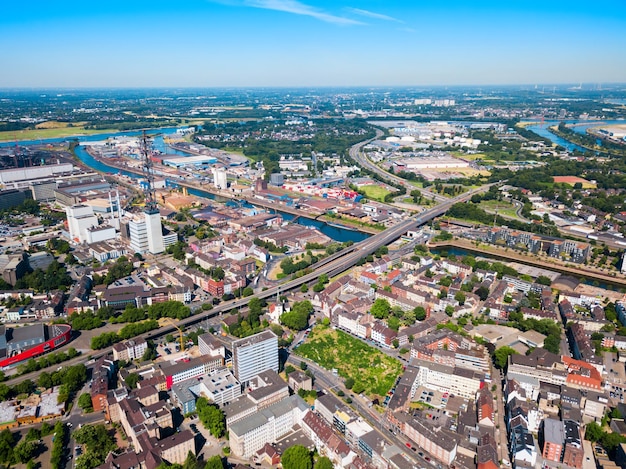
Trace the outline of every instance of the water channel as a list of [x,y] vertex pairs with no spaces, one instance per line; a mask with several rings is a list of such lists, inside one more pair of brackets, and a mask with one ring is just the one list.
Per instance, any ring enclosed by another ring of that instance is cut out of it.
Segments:
[[[558,126],[561,121],[557,120],[549,120],[539,124],[534,124],[526,126],[525,128],[545,138],[549,139],[556,144],[561,146],[571,152],[572,151],[577,150],[583,152],[590,151],[582,147],[558,136],[549,131],[549,127]],[[626,120],[589,121],[571,120],[564,120],[565,124],[574,124],[572,130],[580,134],[586,134],[586,130],[591,127],[606,125],[626,124]]]
[[[330,225],[324,222],[303,217],[298,217],[296,223],[305,226],[317,228],[321,232],[335,241],[342,242],[352,241],[357,242],[367,239],[370,235],[362,232]],[[81,143],[105,140],[110,137],[131,136],[140,136],[143,131],[129,131],[124,132],[100,134],[96,135],[26,141],[20,141],[19,144],[23,146],[49,144],[77,140]],[[75,155],[87,166],[99,172],[109,174],[121,174],[133,178],[139,178],[139,175],[110,166],[94,158],[88,153],[83,145],[79,145],[75,147]],[[146,135],[156,135],[153,139],[153,148],[166,154],[175,154],[181,156],[191,156],[188,154],[171,148],[164,141],[163,136],[173,134],[177,128],[146,129]],[[189,194],[222,202],[226,200],[200,189],[189,189]],[[277,210],[286,221],[292,220],[294,215]],[[1,142],[0,147],[13,146],[15,142]]]

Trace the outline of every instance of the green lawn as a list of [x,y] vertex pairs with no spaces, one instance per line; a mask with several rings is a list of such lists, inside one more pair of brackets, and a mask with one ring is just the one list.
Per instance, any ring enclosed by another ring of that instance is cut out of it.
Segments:
[[470,154],[460,151],[451,151],[453,152],[449,152],[454,156],[468,161],[472,161],[478,159],[482,159],[486,158],[484,153],[480,153]]
[[384,202],[384,197],[390,192],[383,187],[376,185],[368,185],[358,188],[363,192],[367,198]]
[[516,212],[516,207],[512,204],[507,202],[494,200],[487,201],[480,201],[479,207],[489,212],[493,212],[497,210],[498,214],[505,216],[519,218]]
[[13,131],[6,131],[0,132],[0,141],[29,140],[36,140],[67,137],[82,135],[89,135],[116,132],[118,131],[114,129],[85,129],[82,127],[76,126],[78,127],[68,127],[44,129]]
[[355,385],[362,384],[368,396],[384,396],[391,388],[402,371],[402,366],[399,361],[389,356],[346,333],[324,326],[318,325],[311,332],[307,341],[298,347],[295,353],[305,358],[312,360],[328,370],[337,369],[339,375],[344,378],[353,377]]

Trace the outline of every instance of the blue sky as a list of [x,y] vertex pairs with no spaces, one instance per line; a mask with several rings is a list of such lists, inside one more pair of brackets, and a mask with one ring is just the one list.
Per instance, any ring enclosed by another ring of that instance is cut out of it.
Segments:
[[0,73],[0,87],[200,87],[223,86],[392,86],[415,85],[587,83],[626,82],[626,0],[567,1],[557,0],[444,1],[418,0],[187,0],[183,1],[109,0],[33,0],[26,3],[5,1],[0,16],[0,48],[4,64]]

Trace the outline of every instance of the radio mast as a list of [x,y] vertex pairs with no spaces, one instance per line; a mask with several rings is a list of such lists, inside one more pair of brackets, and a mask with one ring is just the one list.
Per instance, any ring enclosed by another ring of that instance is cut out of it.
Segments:
[[142,171],[147,184],[144,188],[145,207],[144,212],[147,213],[152,213],[156,210],[158,211],[157,206],[154,185],[154,176],[153,163],[151,157],[151,152],[148,143],[148,139],[145,131],[143,131],[140,147],[140,149],[142,160]]

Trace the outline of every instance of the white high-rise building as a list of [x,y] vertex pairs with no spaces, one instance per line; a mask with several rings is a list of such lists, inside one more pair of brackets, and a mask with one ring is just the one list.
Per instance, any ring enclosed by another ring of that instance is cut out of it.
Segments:
[[148,249],[151,254],[158,254],[165,251],[161,220],[158,209],[153,209],[144,211],[146,228],[148,240]]
[[129,221],[130,249],[134,252],[142,254],[149,252],[152,254],[158,254],[165,251],[165,247],[160,216],[158,210],[144,212],[142,216],[136,216]]
[[224,190],[228,188],[228,185],[226,171],[224,168],[218,167],[220,168],[214,168],[212,169],[214,180],[214,184],[216,188]]
[[74,241],[80,243],[86,242],[88,238],[87,229],[98,225],[98,220],[94,213],[93,208],[87,205],[80,204],[66,207],[66,212],[70,237]]
[[234,373],[239,382],[245,385],[248,381],[262,372],[270,369],[278,373],[278,338],[274,333],[268,330],[233,342],[233,365]]
[[138,218],[134,218],[129,221],[130,248],[132,252],[138,253],[142,254],[148,252],[148,240],[146,224],[145,220]]

